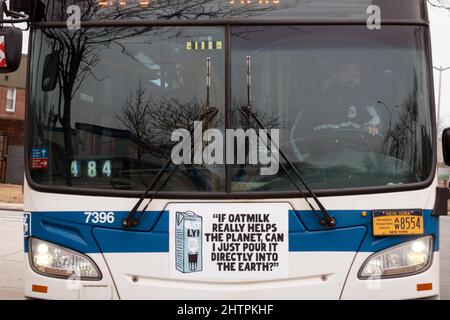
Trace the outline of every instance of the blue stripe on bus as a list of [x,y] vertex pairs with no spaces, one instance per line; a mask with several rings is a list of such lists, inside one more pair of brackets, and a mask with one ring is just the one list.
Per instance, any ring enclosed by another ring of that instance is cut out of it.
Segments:
[[[84,253],[145,253],[165,253],[169,251],[169,212],[146,212],[138,228],[130,230],[124,230],[121,226],[121,221],[129,212],[115,212],[114,224],[98,224],[86,223],[86,217],[85,212],[32,212],[31,232],[32,236]],[[367,209],[367,216],[362,216],[362,210],[329,210],[338,222],[336,229],[327,229],[320,226],[316,215],[310,211],[289,211],[289,251],[293,252],[306,251],[323,251],[376,252],[397,244],[413,239],[413,236],[403,237],[374,237],[372,233],[371,218],[372,212]],[[431,216],[431,210],[424,210],[424,231],[426,235],[435,235],[435,251],[439,250],[439,219]],[[25,251],[28,251],[28,245],[25,240]]]

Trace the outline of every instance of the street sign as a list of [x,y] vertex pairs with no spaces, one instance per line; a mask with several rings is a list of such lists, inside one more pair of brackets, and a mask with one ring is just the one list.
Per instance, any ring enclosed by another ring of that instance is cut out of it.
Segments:
[[48,167],[48,158],[35,158],[37,159],[32,159],[32,169],[47,169]]
[[34,148],[32,149],[31,160],[31,165],[32,169],[47,169],[48,167],[48,149],[46,148]]

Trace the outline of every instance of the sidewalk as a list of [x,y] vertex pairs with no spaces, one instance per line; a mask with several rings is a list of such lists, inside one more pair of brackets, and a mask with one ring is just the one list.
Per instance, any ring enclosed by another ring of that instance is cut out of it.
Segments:
[[23,211],[23,202],[22,185],[0,184],[0,210],[5,211]]
[[0,211],[23,211],[23,204],[7,203],[1,203],[0,201]]
[[0,300],[8,299],[24,299],[24,263],[23,234],[21,212],[15,212],[7,215],[8,219],[3,219],[4,215],[0,212]]

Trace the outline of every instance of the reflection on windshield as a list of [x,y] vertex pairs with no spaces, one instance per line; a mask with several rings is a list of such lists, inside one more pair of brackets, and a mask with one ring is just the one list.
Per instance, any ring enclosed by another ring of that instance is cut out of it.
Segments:
[[[33,82],[32,116],[35,126],[31,148],[48,150],[50,159],[48,168],[31,165],[32,175],[37,181],[48,184],[78,187],[140,190],[145,188],[169,158],[172,146],[171,135],[174,130],[182,128],[189,130],[202,113],[208,108],[206,82],[208,58],[211,62],[211,75],[210,104],[219,109],[221,113],[209,127],[223,128],[224,107],[224,36],[221,28],[140,28],[104,28],[84,29],[74,34],[64,29],[45,29],[37,33],[35,40]],[[192,165],[182,167],[164,190],[219,191],[223,189],[224,166],[210,167]],[[57,51],[61,61],[57,76],[58,82],[55,89],[43,92],[41,87],[44,57]]]
[[[74,2],[80,7],[83,21],[102,20],[116,21],[121,20],[134,21],[157,20],[163,21],[186,20],[227,20],[231,19],[248,20],[270,20],[317,19],[328,21],[332,19],[339,20],[361,20],[365,21],[368,17],[368,7],[375,4],[381,7],[384,18],[409,19],[420,19],[422,14],[422,7],[417,0],[349,0],[341,1],[319,0],[248,0],[244,1],[222,0],[136,0],[86,0]],[[67,1],[43,0],[41,9],[43,14],[42,21],[68,21]]]
[[[362,28],[348,27],[241,27],[233,29],[233,118],[235,128],[243,126],[237,109],[246,103],[245,79],[244,74],[246,57],[251,56],[253,67],[253,108],[262,114],[270,114],[285,126],[280,126],[281,148],[298,167],[313,189],[333,189],[396,185],[423,181],[429,176],[431,165],[431,128],[425,54],[419,28],[401,27],[386,27],[383,33],[373,33]],[[295,190],[287,177],[281,173],[276,177],[262,177],[257,174],[257,168],[249,166],[234,166],[232,174],[232,191],[255,191]]]
[[[62,28],[45,28],[35,31],[33,47],[29,120],[31,124],[29,140],[30,173],[33,180],[43,185],[99,189],[144,190],[170,157],[173,145],[171,134],[178,129],[190,130],[209,106],[217,108],[220,114],[207,126],[225,132],[225,120],[230,120],[234,129],[250,129],[237,109],[249,103],[246,68],[250,56],[252,67],[252,107],[266,129],[280,129],[280,147],[299,170],[313,190],[387,186],[419,182],[428,178],[431,168],[431,125],[423,28],[408,26],[384,26],[382,31],[374,32],[358,26],[253,26],[231,28],[232,52],[230,109],[231,119],[226,119],[225,92],[225,30],[220,27],[126,27],[83,28],[75,33]],[[256,191],[296,191],[282,171],[270,176],[260,176],[260,166],[246,163],[235,165],[182,165],[163,191],[191,192]],[[55,75],[44,65],[58,56],[59,66]],[[229,168],[231,181],[224,179]],[[210,81],[211,87],[208,95],[207,85]]]

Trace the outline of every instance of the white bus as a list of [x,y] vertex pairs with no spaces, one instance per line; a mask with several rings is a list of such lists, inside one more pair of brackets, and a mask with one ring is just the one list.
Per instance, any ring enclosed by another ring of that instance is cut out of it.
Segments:
[[[30,15],[29,70],[26,109],[25,235],[25,296],[42,299],[405,299],[439,298],[439,216],[447,213],[446,190],[437,188],[436,163],[437,146],[428,19],[425,0],[387,0],[305,1],[156,0],[12,1],[12,7]],[[276,170],[262,174],[270,166]]]

